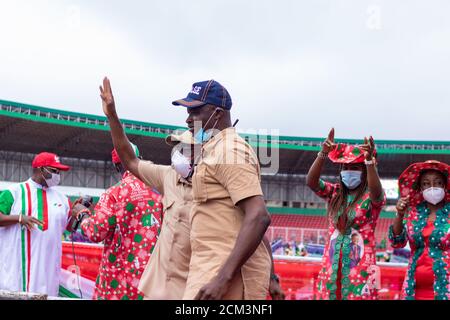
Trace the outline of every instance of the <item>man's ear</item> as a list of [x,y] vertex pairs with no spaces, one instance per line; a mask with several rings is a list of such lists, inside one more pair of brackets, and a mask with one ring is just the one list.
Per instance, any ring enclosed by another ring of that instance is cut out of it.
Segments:
[[45,177],[46,176],[46,172],[43,167],[39,167],[41,168],[38,168],[39,172]]
[[219,121],[223,116],[225,112],[222,108],[216,108],[216,114],[214,115],[214,119],[217,121]]

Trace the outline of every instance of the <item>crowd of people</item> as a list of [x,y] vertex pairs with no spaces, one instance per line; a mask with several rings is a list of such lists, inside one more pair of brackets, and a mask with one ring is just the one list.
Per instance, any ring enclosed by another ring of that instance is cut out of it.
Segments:
[[[187,112],[188,131],[167,136],[166,143],[172,147],[171,165],[160,165],[141,159],[138,148],[129,141],[119,119],[109,79],[105,78],[100,89],[103,111],[109,121],[113,145],[112,160],[115,170],[121,174],[121,180],[105,192],[92,210],[80,200],[72,203],[54,188],[60,181],[60,173],[71,168],[61,163],[57,155],[45,152],[36,156],[32,164],[33,173],[29,180],[11,186],[0,194],[0,289],[57,295],[61,263],[61,236],[64,230],[74,231],[78,227],[91,242],[104,242],[103,254],[95,289],[94,299],[140,299],[263,300],[269,295],[274,299],[284,299],[284,294],[274,268],[271,246],[265,234],[271,220],[266,207],[262,190],[259,161],[251,146],[237,134],[231,120],[232,100],[227,90],[217,81],[212,80],[195,83],[186,98],[173,101],[173,105],[184,107]],[[315,299],[339,300],[377,299],[379,290],[375,235],[377,221],[386,199],[377,170],[377,153],[373,137],[364,138],[362,145],[336,144],[332,128],[307,175],[307,186],[328,203],[328,227],[320,272],[316,282]],[[450,295],[450,202],[450,165],[432,160],[410,165],[399,178],[401,197],[396,207],[397,216],[387,235],[393,247],[400,248],[409,243],[412,251],[403,290],[403,299],[448,299]],[[321,180],[321,173],[327,159],[339,167],[340,171],[337,183]],[[283,248],[289,254],[307,255],[307,249],[290,245]]]

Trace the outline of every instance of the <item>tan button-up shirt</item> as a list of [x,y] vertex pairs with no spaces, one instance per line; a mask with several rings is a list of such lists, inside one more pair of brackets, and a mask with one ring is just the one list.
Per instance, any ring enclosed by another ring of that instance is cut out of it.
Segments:
[[[250,197],[263,195],[260,184],[260,170],[257,157],[252,148],[236,133],[234,128],[229,128],[220,132],[204,145],[202,149],[202,157],[197,166],[193,178],[193,196],[194,202],[191,214],[191,258],[189,274],[183,299],[193,299],[201,288],[212,280],[226,260],[234,247],[245,214],[236,204],[240,201]],[[262,242],[254,253],[241,268],[240,279],[234,280],[232,286],[225,299],[265,299],[269,283],[271,264],[270,255]]]
[[190,242],[189,236],[190,232],[189,216],[192,206],[192,188],[191,183],[179,176],[171,166],[156,165],[147,161],[140,161],[138,169],[141,177],[146,184],[153,187],[163,195],[162,201],[163,205],[163,223],[159,237],[139,284],[139,290],[144,294],[146,299],[164,299],[168,300],[175,299],[180,300],[183,296],[189,270],[189,263],[191,255]]

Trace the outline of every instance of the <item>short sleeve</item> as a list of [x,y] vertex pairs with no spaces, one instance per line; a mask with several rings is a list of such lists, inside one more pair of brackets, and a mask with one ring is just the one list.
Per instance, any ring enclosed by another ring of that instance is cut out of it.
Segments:
[[6,215],[9,215],[11,211],[12,206],[14,202],[14,198],[12,194],[9,190],[4,190],[0,195],[0,213],[2,213]]
[[150,161],[139,161],[138,168],[139,175],[144,183],[150,187],[156,189],[159,193],[164,194],[164,179],[168,170],[172,170],[170,166],[158,165],[155,164]]
[[386,204],[387,200],[386,195],[384,191],[384,189],[379,197],[381,198],[375,201],[372,200],[372,207],[377,209],[381,209]]
[[217,165],[216,172],[216,178],[224,187],[228,192],[232,200],[235,205],[240,201],[253,196],[262,196],[263,194],[257,169],[255,165],[247,164],[238,164],[234,165],[230,164]]
[[320,197],[326,199],[331,199],[333,194],[336,189],[337,185],[329,182],[324,181],[321,179],[319,179],[319,186],[318,190],[315,191],[315,194]]

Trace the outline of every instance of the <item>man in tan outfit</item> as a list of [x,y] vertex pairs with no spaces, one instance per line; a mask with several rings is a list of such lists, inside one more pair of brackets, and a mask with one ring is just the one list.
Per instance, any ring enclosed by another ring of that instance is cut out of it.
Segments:
[[219,83],[213,80],[195,83],[187,97],[173,102],[174,105],[180,105],[187,108],[188,116],[186,122],[196,141],[202,145],[193,177],[193,206],[191,214],[191,258],[188,279],[183,299],[265,299],[268,290],[271,271],[271,255],[262,240],[271,220],[266,208],[260,183],[260,171],[258,159],[252,148],[237,134],[231,123],[230,111],[232,104],[231,98],[226,89]]

